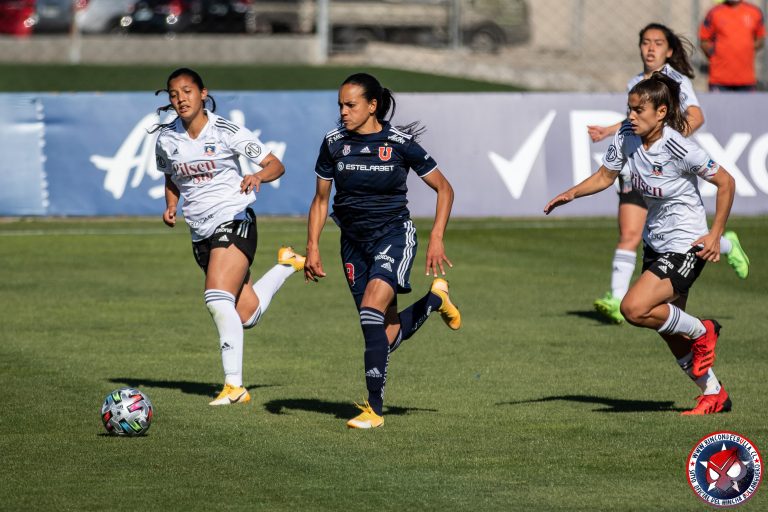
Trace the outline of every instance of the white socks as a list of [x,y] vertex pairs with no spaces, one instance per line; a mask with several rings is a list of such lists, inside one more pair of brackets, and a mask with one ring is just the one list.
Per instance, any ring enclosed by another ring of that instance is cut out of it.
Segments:
[[636,263],[636,252],[620,249],[616,249],[614,255],[612,269],[613,267],[611,282],[612,295],[617,299],[621,300],[627,292],[633,275]]
[[295,271],[293,267],[279,264],[274,266],[261,277],[253,286],[254,291],[259,299],[259,306],[250,319],[243,324],[243,327],[247,329],[255,326],[266,311],[273,297],[285,282]]
[[732,244],[731,241],[726,238],[721,236],[720,239],[720,253],[723,254],[729,254],[732,248]]
[[695,378],[692,374],[692,353],[688,353],[687,355],[677,361],[682,370],[693,380],[700,389],[703,395],[709,395],[719,393],[721,386],[712,369],[710,368],[705,375],[698,378]]
[[667,304],[669,311],[669,315],[666,321],[657,331],[661,334],[683,334],[694,340],[706,333],[706,329],[702,322],[697,318],[688,314],[672,304]]
[[242,387],[243,337],[243,327],[235,307],[235,298],[230,292],[214,289],[208,289],[204,294],[206,305],[210,312],[219,334],[223,368],[225,375],[225,383],[238,387]]

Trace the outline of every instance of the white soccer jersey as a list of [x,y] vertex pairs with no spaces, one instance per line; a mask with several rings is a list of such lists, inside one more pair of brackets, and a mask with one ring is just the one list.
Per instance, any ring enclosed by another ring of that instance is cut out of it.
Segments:
[[[695,106],[700,107],[698,99],[694,91],[692,82],[689,78],[676,70],[668,63],[660,70],[660,71],[680,84],[680,109],[684,112],[690,107]],[[644,73],[640,73],[627,82],[627,92],[629,92],[636,84],[645,79]]]
[[182,212],[190,228],[193,241],[199,241],[212,235],[216,227],[225,222],[232,220],[256,199],[255,192],[241,193],[242,172],[239,163],[239,155],[243,155],[259,165],[269,152],[251,131],[211,112],[206,111],[208,121],[196,140],[189,137],[180,119],[161,130],[156,143],[157,169],[171,176],[183,199]]
[[698,188],[697,176],[709,180],[717,173],[719,166],[708,154],[695,143],[668,126],[664,126],[662,137],[645,150],[641,138],[633,133],[630,123],[626,120],[617,132],[603,159],[603,165],[608,169],[619,173],[624,165],[629,168],[633,188],[642,193],[648,208],[647,218],[643,236],[644,242],[653,250],[660,253],[670,252],[685,253],[692,248],[691,243],[708,232],[706,214]]

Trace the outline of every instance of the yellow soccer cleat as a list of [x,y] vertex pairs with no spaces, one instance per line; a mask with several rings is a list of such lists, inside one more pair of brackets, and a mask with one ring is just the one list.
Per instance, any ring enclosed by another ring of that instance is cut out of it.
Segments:
[[248,403],[251,399],[250,394],[246,388],[233,386],[227,383],[221,393],[212,401],[208,404],[213,406],[224,405],[229,405],[239,403]]
[[295,253],[292,247],[288,246],[284,246],[279,249],[277,258],[278,264],[283,265],[292,266],[296,272],[303,271],[304,267],[305,257]]
[[353,404],[363,412],[346,423],[349,428],[367,429],[381,427],[384,422],[384,418],[375,413],[368,402],[366,400],[362,406],[357,403]]
[[453,330],[458,330],[461,326],[461,316],[459,310],[450,300],[448,290],[448,283],[445,279],[439,278],[435,278],[431,286],[431,292],[441,298],[442,302],[438,309],[444,322]]

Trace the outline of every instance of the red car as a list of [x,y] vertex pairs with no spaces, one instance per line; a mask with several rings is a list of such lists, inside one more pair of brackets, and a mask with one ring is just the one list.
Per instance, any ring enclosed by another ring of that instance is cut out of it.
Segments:
[[35,0],[0,0],[0,34],[10,34],[18,36],[26,36],[31,34],[35,21]]

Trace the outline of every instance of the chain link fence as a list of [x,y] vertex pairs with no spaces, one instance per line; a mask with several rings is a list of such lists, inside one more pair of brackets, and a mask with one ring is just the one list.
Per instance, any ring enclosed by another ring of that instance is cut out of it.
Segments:
[[[706,89],[705,58],[698,48],[697,27],[715,0],[135,0],[58,0],[87,10],[105,5],[113,10],[113,19],[105,24],[107,34],[95,34],[89,27],[77,25],[58,34],[34,34],[29,37],[0,36],[0,62],[174,63],[194,44],[196,62],[229,64],[265,62],[366,65],[398,68],[514,84],[536,90],[599,92],[624,90],[628,79],[642,69],[638,47],[638,31],[649,22],[661,22],[693,43],[697,49],[692,58],[697,74],[694,84],[700,90]],[[230,29],[221,23],[217,32],[193,35],[195,21],[222,11],[225,3],[233,14],[239,8],[242,15]],[[757,53],[757,72],[763,89],[768,80],[768,50]],[[134,30],[142,21],[153,20],[153,33],[139,33]],[[173,3],[178,10],[171,16],[157,6]],[[766,11],[768,0],[749,0]],[[90,19],[70,14],[70,19]]]

